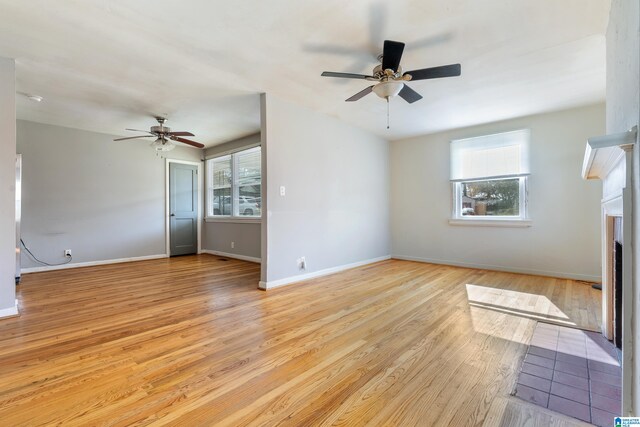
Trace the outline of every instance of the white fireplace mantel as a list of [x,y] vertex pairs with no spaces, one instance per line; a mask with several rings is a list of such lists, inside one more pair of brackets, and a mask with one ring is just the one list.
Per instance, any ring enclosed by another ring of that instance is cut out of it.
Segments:
[[637,127],[626,132],[590,138],[587,140],[582,170],[582,175],[583,179],[604,179],[624,155],[625,148],[630,147],[636,142],[637,134]]

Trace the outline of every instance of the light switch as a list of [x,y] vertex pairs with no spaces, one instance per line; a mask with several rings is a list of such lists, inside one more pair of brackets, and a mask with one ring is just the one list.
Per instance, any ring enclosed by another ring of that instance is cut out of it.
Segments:
[[280,186],[280,196],[285,196],[286,190],[285,191],[285,186]]

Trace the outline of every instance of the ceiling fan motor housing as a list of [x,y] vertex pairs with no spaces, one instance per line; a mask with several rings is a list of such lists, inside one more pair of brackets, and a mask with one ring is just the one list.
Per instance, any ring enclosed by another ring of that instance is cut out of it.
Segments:
[[152,126],[150,130],[151,133],[162,134],[170,133],[171,132],[171,128],[163,126]]
[[[377,79],[381,79],[387,76],[388,76],[386,72],[382,67],[382,63],[373,68],[372,76],[376,78]],[[402,77],[402,75],[403,71],[401,66],[398,66],[396,71],[388,77],[398,78],[397,79],[403,78]]]

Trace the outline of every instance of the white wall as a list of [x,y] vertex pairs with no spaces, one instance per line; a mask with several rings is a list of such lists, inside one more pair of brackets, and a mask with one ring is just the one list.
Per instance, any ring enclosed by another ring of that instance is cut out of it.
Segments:
[[[344,123],[334,118],[285,102],[267,94],[264,98],[263,156],[266,156],[267,228],[265,233],[268,261],[262,280],[272,282],[385,256],[389,255],[389,189],[388,142],[378,137]],[[295,260],[305,255],[307,263],[306,271],[299,271]],[[280,196],[280,186],[286,187],[286,196]]]
[[15,240],[15,164],[16,142],[15,77],[15,63],[13,59],[0,58],[0,317],[15,314],[15,269],[16,263]]
[[[494,123],[398,141],[391,142],[391,208],[392,256],[438,263],[583,279],[600,280],[600,183],[583,181],[580,174],[586,137],[603,134],[605,113],[603,104],[587,107]],[[529,214],[533,226],[526,228],[506,228],[450,225],[452,199],[449,178],[449,140],[514,130],[522,128],[531,128],[530,160],[532,173],[529,179]]]
[[[17,149],[23,156],[22,237],[36,256],[47,262],[56,263],[64,260],[63,250],[72,249],[74,263],[90,262],[165,254],[165,160],[154,153],[147,141],[137,140],[114,142],[115,136],[19,120]],[[199,161],[203,150],[179,147],[168,153],[170,158]],[[40,267],[23,250],[23,268]]]
[[[607,31],[607,71],[606,130],[607,134],[627,131],[640,122],[640,1],[612,0],[609,24]],[[638,272],[640,267],[640,251],[636,250],[640,239],[640,181],[640,148],[637,144],[634,150],[633,175],[634,184],[633,207],[634,234],[633,239],[633,315],[633,372],[632,395],[633,415],[640,415],[640,317],[639,313],[640,301],[640,276]]]
[[[255,259],[261,258],[261,223],[249,223],[239,220],[236,222],[210,220],[204,223],[202,239],[202,249],[212,251],[228,254],[238,255]],[[209,158],[250,147],[261,143],[260,132],[233,140],[208,148],[204,152],[205,158]],[[231,248],[231,242],[234,242],[234,248]]]

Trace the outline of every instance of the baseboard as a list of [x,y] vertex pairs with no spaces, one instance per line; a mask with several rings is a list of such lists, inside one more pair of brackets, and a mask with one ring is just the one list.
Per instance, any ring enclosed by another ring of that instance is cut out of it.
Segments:
[[13,307],[9,307],[4,309],[0,309],[0,318],[14,317],[19,315],[18,305],[18,301],[16,299]]
[[135,257],[117,259],[93,261],[87,262],[72,263],[55,266],[47,266],[24,268],[20,269],[22,274],[48,271],[65,269],[86,267],[110,264],[149,260],[169,257],[165,254],[157,254],[159,255],[154,255]]
[[572,273],[541,270],[517,268],[502,266],[481,264],[469,263],[455,261],[435,259],[418,257],[394,254],[390,257],[393,259],[422,262],[442,265],[446,265],[469,268],[498,271],[543,276],[592,282],[600,283],[602,279],[601,276],[595,276]]
[[320,270],[313,272],[289,277],[272,281],[266,281],[268,282],[260,281],[259,284],[259,288],[265,290],[300,282],[315,278],[332,274],[346,270],[382,261],[390,259],[392,257],[388,255],[386,256],[370,259]]
[[238,254],[229,253],[218,251],[203,249],[202,248],[201,253],[210,254],[227,258],[232,258],[252,262],[257,263],[261,263],[261,258],[256,257],[252,257]]

